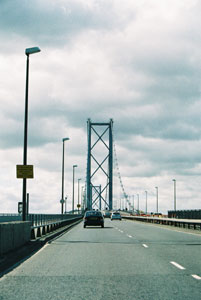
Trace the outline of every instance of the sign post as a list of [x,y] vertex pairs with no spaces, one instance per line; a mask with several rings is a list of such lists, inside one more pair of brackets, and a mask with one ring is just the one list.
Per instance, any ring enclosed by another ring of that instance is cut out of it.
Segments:
[[[17,165],[16,168],[16,177],[20,179],[33,179],[34,177],[33,165]],[[25,210],[23,214],[23,203],[24,202],[19,202],[18,205],[18,212],[23,215],[22,218],[24,222],[24,217],[26,220],[26,215],[28,215],[29,205],[29,194],[26,195]],[[25,213],[25,218],[24,216]]]

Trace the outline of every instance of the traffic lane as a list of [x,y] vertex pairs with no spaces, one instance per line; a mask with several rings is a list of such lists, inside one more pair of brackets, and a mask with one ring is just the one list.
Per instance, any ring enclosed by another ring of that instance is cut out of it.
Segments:
[[201,235],[191,233],[181,232],[169,229],[168,228],[156,225],[150,225],[142,223],[130,221],[127,220],[122,223],[116,224],[117,228],[126,234],[131,235],[140,243],[147,246],[150,250],[150,255],[155,256],[162,259],[166,258],[169,262],[172,261],[178,262],[182,266],[186,268],[190,274],[198,274],[199,278],[201,275]]
[[[156,265],[148,263],[146,253],[142,251],[142,245],[125,235],[120,234],[114,227],[110,226],[110,221],[106,220],[106,228],[91,227],[83,229],[82,224],[80,224],[67,233],[51,242],[46,246],[44,250],[39,252],[20,268],[18,268],[17,277],[22,272],[28,276],[46,275],[48,270],[48,274],[52,277],[55,273],[59,276],[72,275],[82,275],[88,273],[88,275],[93,275],[97,274],[102,275],[108,274],[109,275],[119,274],[126,275],[132,275],[137,273],[143,271],[143,266],[141,271],[139,267],[135,271],[135,265],[139,263],[139,257],[143,265],[143,264],[148,265],[146,272],[151,273],[155,272],[159,273],[161,269]],[[165,266],[162,266],[161,272],[164,273]],[[16,272],[12,272],[11,276],[16,276]],[[98,271],[94,266],[98,265]]]
[[130,299],[144,300],[153,298],[166,300],[176,295],[176,299],[189,299],[190,297],[195,300],[200,299],[200,293],[195,281],[190,281],[188,276],[174,268],[167,263],[151,260],[147,250],[143,248],[140,244],[127,236],[123,236],[115,227],[111,229],[110,221],[106,220],[106,229],[96,228],[83,229],[81,224],[75,227],[66,234],[55,240],[41,251],[3,278],[0,282],[1,300],[18,299],[83,299],[121,299],[125,298]]
[[201,244],[201,234],[194,234],[192,233],[175,230],[175,228],[164,226],[162,225],[145,223],[137,221],[131,221],[123,219],[122,221],[111,221],[116,223],[114,224],[117,225],[121,226],[122,231],[123,229],[127,230],[128,234],[133,234],[139,241],[144,242],[154,243],[155,242],[167,242],[182,243],[197,244]]

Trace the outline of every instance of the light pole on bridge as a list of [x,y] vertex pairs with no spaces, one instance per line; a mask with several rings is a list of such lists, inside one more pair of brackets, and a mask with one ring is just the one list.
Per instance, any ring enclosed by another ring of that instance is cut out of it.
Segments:
[[158,187],[157,186],[155,187],[156,191],[156,213],[158,213]]
[[171,180],[174,182],[174,209],[176,212],[176,179]]
[[148,192],[146,191],[145,190],[146,198],[146,202],[145,209],[147,215],[147,196]]
[[137,194],[138,203],[137,204],[137,209],[139,215],[139,194]]
[[[41,50],[37,47],[34,47],[30,48],[26,48],[25,53],[26,57],[27,55],[26,70],[26,79],[25,98],[25,106],[24,125],[24,144],[23,161],[23,165],[27,165],[27,150],[28,132],[28,96],[29,78],[29,55],[40,52]],[[23,178],[23,183],[22,204],[23,209],[22,210],[22,220],[25,221],[26,221],[26,200],[27,194],[26,190],[27,184],[26,178]]]
[[80,184],[81,178],[79,178],[78,181],[78,212],[79,212],[80,198]]
[[77,165],[73,165],[73,187],[72,200],[72,211],[74,214],[74,184],[75,172],[75,168],[79,166]]
[[60,202],[61,204],[61,214],[65,213],[64,212],[64,202],[65,204],[64,195],[64,159],[65,145],[65,141],[69,140],[69,138],[67,137],[62,139],[63,143],[63,148],[62,163],[62,193]]

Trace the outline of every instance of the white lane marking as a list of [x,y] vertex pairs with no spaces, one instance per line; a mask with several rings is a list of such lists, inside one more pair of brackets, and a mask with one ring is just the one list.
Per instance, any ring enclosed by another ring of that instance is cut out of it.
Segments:
[[197,275],[191,275],[194,279],[201,280],[201,277]]
[[145,244],[143,244],[141,245],[145,248],[147,248],[149,247]]
[[128,237],[131,238],[132,238],[132,236],[127,234]]
[[119,232],[123,233],[122,229],[121,231],[120,229]]
[[177,263],[173,261],[169,262],[176,267],[181,270],[185,270],[185,268]]

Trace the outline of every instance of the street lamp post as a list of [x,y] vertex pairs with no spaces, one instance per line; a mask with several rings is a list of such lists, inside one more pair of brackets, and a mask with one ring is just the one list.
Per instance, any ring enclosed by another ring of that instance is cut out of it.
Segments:
[[72,200],[72,211],[74,214],[74,182],[75,172],[75,168],[79,166],[75,165],[73,165],[73,187]]
[[139,215],[139,194],[137,194],[138,202],[137,208],[138,212]]
[[81,189],[81,208],[83,212],[85,208],[85,201],[84,188],[86,187],[82,186]]
[[176,212],[176,179],[171,180],[174,182],[174,209]]
[[[28,131],[28,96],[29,78],[29,55],[32,54],[42,51],[37,47],[32,47],[34,48],[27,48],[25,51],[25,55],[27,56],[26,67],[26,79],[25,98],[25,107],[24,126],[24,144],[23,161],[23,165],[27,165],[27,149]],[[27,184],[26,178],[23,178],[23,189],[22,200],[23,204],[22,215],[22,220],[25,221],[26,221],[26,195],[27,197],[26,190]]]
[[80,184],[81,178],[79,178],[78,181],[78,212],[79,212],[80,198]]
[[147,215],[147,191],[145,191],[146,197],[146,202],[145,209]]
[[156,191],[156,213],[158,213],[158,187],[155,187]]
[[62,163],[62,189],[61,202],[60,200],[61,204],[61,214],[65,213],[64,212],[64,202],[65,204],[64,195],[64,159],[65,145],[65,141],[69,140],[69,138],[64,138],[62,139],[63,143],[63,148]]
[[67,195],[65,198],[65,215],[67,211]]

